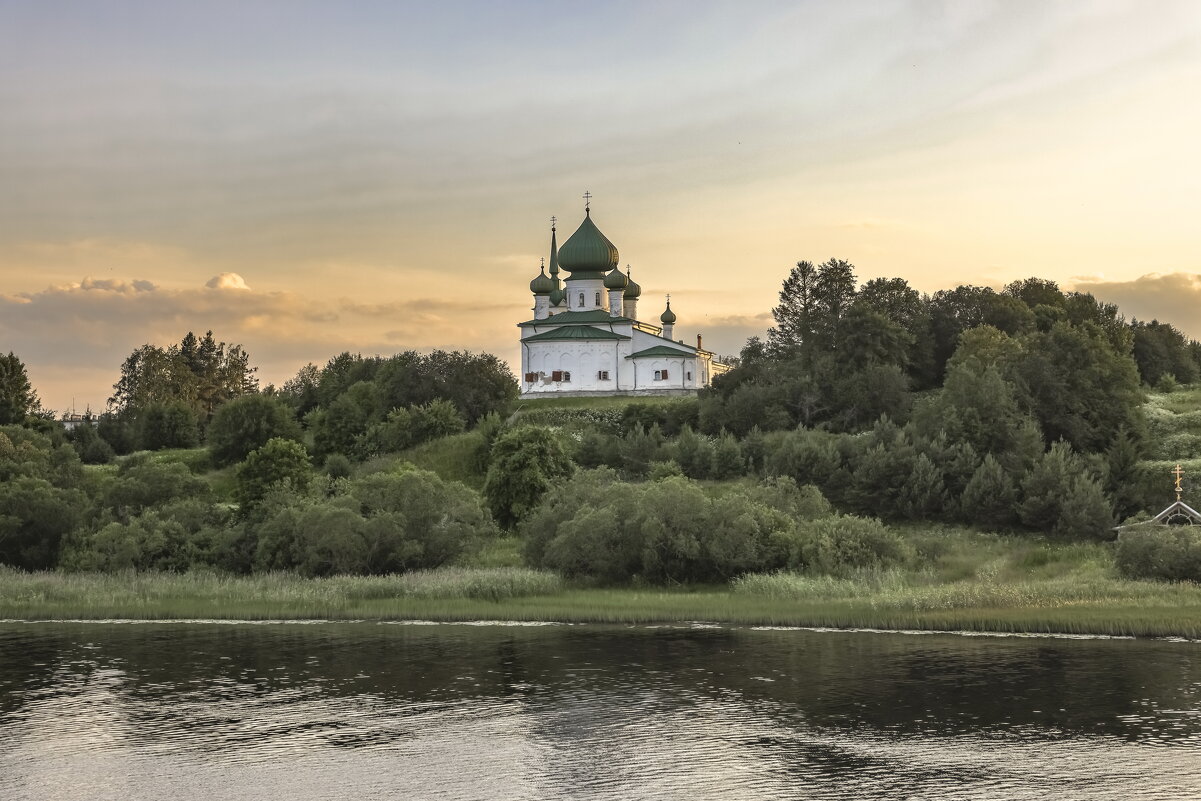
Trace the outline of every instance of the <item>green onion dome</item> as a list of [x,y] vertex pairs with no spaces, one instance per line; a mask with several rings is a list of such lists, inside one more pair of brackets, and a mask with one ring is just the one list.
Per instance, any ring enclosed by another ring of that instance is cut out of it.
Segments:
[[603,274],[615,268],[619,260],[618,250],[600,231],[591,220],[590,214],[586,212],[586,217],[579,227],[558,250],[557,263],[561,269],[574,274],[573,277],[594,277],[587,274]]
[[534,278],[530,283],[530,289],[533,294],[538,295],[547,295],[556,289],[555,281],[545,273],[545,268],[541,268],[540,275]]
[[641,286],[634,281],[630,275],[629,268],[627,267],[626,277],[627,279],[627,283],[624,294],[624,299],[636,299],[640,297],[642,291]]
[[676,321],[676,316],[672,311],[670,307],[670,301],[668,301],[666,308],[660,317],[660,321],[664,324],[674,324]]
[[555,288],[549,294],[549,301],[551,306],[553,307],[561,305],[564,301],[566,297],[566,293],[563,289]]
[[608,290],[625,290],[629,282],[629,278],[618,269],[614,269],[604,278],[604,287]]

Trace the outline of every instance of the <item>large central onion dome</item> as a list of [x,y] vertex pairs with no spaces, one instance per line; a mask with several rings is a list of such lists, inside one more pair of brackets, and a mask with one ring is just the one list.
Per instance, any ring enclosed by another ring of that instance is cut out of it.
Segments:
[[586,213],[586,217],[579,227],[558,250],[557,259],[560,268],[572,274],[572,278],[599,278],[617,266],[619,259],[618,249],[600,231],[591,220],[590,214]]

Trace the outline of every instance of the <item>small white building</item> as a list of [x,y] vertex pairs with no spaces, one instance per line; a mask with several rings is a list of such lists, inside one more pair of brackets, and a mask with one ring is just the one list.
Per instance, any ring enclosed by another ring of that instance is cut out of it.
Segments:
[[[700,335],[695,346],[673,339],[676,317],[668,299],[657,326],[637,320],[637,307],[642,288],[626,273],[618,269],[619,251],[596,227],[587,208],[585,219],[560,249],[556,243],[556,229],[552,226],[549,273],[545,265],[529,286],[534,298],[534,318],[518,324],[521,331],[522,395],[528,397],[556,395],[667,395],[690,394],[709,384],[714,376],[730,369],[702,347]],[[568,273],[565,280],[560,280],[560,272]]]

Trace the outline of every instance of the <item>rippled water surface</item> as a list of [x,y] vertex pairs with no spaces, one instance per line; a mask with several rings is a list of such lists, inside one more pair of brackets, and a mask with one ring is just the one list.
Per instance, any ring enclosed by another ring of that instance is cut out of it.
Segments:
[[171,799],[714,799],[1201,799],[1201,643],[1151,641],[1034,639],[735,629],[355,624],[269,625],[0,623],[0,799]]

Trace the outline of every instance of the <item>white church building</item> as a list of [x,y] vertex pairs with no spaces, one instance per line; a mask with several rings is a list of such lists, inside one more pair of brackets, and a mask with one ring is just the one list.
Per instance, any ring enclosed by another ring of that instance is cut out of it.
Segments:
[[730,367],[715,360],[713,353],[703,350],[701,336],[697,334],[695,346],[674,339],[676,316],[668,299],[657,326],[638,320],[638,307],[641,288],[627,272],[618,269],[619,251],[594,224],[587,206],[585,219],[560,249],[556,243],[556,230],[552,223],[549,270],[545,264],[529,286],[534,298],[533,319],[518,324],[521,332],[522,397],[629,395],[691,395]]

